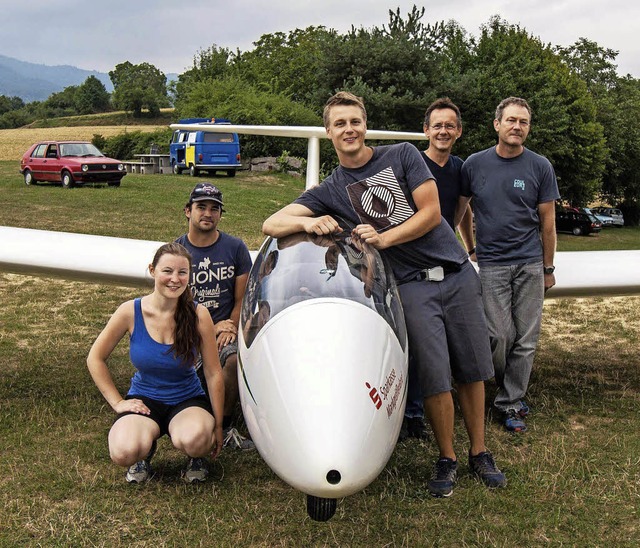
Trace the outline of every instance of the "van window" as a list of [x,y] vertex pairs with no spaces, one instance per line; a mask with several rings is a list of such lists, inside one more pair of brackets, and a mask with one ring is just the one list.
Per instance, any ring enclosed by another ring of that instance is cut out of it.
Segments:
[[234,141],[233,135],[230,133],[209,133],[205,132],[203,142],[208,143],[233,143]]
[[196,136],[197,136],[196,132],[189,132],[188,135],[187,142],[190,143],[195,143],[196,141]]

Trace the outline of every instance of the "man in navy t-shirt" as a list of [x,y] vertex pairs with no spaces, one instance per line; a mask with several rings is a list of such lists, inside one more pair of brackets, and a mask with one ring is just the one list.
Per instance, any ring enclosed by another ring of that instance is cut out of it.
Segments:
[[208,309],[214,323],[220,360],[223,370],[225,389],[224,421],[225,445],[245,449],[253,449],[253,443],[243,438],[232,425],[232,419],[238,399],[237,360],[237,335],[241,306],[252,262],[248,249],[242,240],[219,230],[218,225],[224,212],[222,192],[212,183],[204,182],[197,184],[191,193],[184,210],[189,223],[188,232],[175,240],[186,247],[192,256],[192,278],[190,282],[195,301]]
[[[467,211],[457,228],[453,222],[460,196],[462,159],[451,154],[453,146],[462,134],[462,121],[459,108],[447,97],[436,100],[426,109],[423,130],[428,140],[428,148],[424,152],[422,157],[435,179],[438,192],[441,213],[442,217],[454,231],[458,228],[468,254],[473,255],[473,224],[471,208],[467,204]],[[410,360],[407,404],[405,410],[405,417],[400,435],[400,441],[409,437],[423,439],[427,438],[424,422],[424,413],[421,395],[417,391],[418,385],[415,381],[415,367],[414,360]],[[469,406],[464,406],[463,411],[467,415],[475,415],[484,405],[484,394],[474,394],[478,399],[473,405],[473,409]]]

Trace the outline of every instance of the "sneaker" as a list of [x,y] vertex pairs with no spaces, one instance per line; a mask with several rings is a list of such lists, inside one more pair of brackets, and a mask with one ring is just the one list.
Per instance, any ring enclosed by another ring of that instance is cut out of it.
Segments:
[[504,426],[507,431],[517,433],[526,431],[527,427],[523,417],[519,413],[514,410],[511,410],[505,413],[503,422]]
[[413,417],[408,419],[408,430],[409,436],[417,439],[424,440],[428,440],[429,436],[423,417]]
[[435,497],[448,497],[453,493],[453,489],[457,476],[457,461],[444,457],[440,457],[434,466],[432,475],[427,485],[429,492]]
[[224,439],[223,447],[229,447],[235,449],[239,449],[245,451],[255,450],[255,444],[250,440],[240,434],[237,429],[233,427],[229,427],[223,431]]
[[129,467],[126,473],[125,478],[128,483],[142,483],[148,480],[152,477],[153,473],[151,466],[148,460],[143,460],[137,462]]
[[408,423],[409,419],[406,417],[404,417],[402,423],[398,438],[398,442],[404,442],[410,437]]
[[487,451],[485,451],[473,456],[469,455],[469,467],[472,474],[480,479],[488,488],[496,488],[505,487],[507,483],[506,477],[498,468],[491,453]]
[[518,413],[522,418],[526,417],[529,414],[530,410],[529,406],[527,404],[524,400],[520,400],[520,407],[518,411]]
[[188,483],[203,482],[205,481],[209,473],[208,466],[204,458],[189,458],[186,468],[182,474],[183,479]]
[[139,461],[129,467],[126,473],[125,478],[128,483],[142,483],[150,479],[153,475],[153,471],[150,462],[151,459],[155,453],[157,446],[157,440],[154,440],[148,455],[147,455],[146,459]]

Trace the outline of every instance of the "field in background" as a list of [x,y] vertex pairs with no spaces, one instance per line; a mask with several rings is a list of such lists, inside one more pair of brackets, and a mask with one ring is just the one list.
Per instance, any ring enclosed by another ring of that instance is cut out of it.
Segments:
[[37,128],[24,128],[5,130],[0,130],[0,160],[19,160],[31,145],[39,141],[48,140],[91,140],[95,134],[100,134],[104,137],[108,137],[131,131],[153,132],[162,129],[166,130],[167,126],[146,125],[133,125],[131,126],[89,126],[67,127]]
[[[0,348],[4,373],[0,378],[0,445],[4,474],[0,474],[0,546],[390,546],[589,546],[603,544],[632,547],[640,544],[640,436],[637,429],[640,400],[640,297],[554,300],[545,304],[543,329],[531,383],[529,432],[522,436],[507,435],[489,414],[486,440],[508,478],[508,489],[492,493],[467,475],[465,434],[459,416],[456,425],[456,449],[460,458],[459,483],[450,500],[432,499],[425,488],[432,462],[437,456],[436,446],[413,441],[398,446],[382,474],[366,490],[340,501],[335,517],[326,524],[312,522],[306,515],[303,495],[280,481],[256,454],[225,450],[212,467],[212,480],[200,486],[186,486],[178,479],[184,460],[164,438],[154,459],[157,476],[145,486],[126,485],[122,471],[109,461],[106,438],[113,416],[85,369],[86,354],[92,342],[118,304],[143,292],[138,289],[0,273]],[[185,175],[126,176],[120,189],[102,186],[67,189],[49,185],[24,186],[16,161],[0,162],[0,225],[59,230],[168,241],[187,229],[182,208],[196,180]],[[262,242],[261,220],[302,192],[304,181],[286,176],[239,173],[236,178],[210,177],[224,192],[226,211],[220,228],[244,238],[253,250]],[[578,243],[585,249],[640,248],[640,229],[606,229],[597,237],[560,236],[560,248]],[[117,385],[125,391],[132,373],[126,341],[118,346],[110,362]]]

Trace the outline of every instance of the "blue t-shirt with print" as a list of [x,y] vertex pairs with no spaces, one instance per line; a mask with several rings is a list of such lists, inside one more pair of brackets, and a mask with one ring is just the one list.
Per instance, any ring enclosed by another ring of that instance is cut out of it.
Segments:
[[206,247],[198,247],[191,244],[186,233],[175,241],[184,246],[192,254],[192,269],[190,282],[195,302],[207,308],[214,322],[224,320],[229,318],[234,307],[235,301],[235,278],[250,271],[252,263],[248,248],[241,239],[219,231],[219,236],[215,243]]

